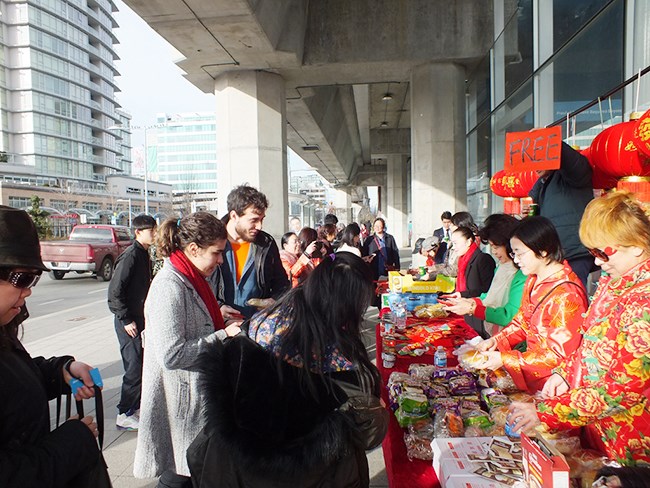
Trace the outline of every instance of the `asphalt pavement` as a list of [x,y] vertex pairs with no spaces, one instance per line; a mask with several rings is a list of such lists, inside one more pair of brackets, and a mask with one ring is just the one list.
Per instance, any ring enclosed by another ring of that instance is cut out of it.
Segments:
[[[133,477],[133,461],[138,433],[119,431],[115,428],[116,408],[119,396],[123,370],[113,323],[113,319],[106,302],[108,283],[100,282],[90,275],[70,273],[62,281],[55,281],[44,275],[27,300],[30,317],[24,324],[22,342],[33,357],[46,356],[73,355],[79,360],[99,368],[104,382],[103,390],[105,417],[104,455],[115,488],[156,487],[156,479],[137,479]],[[388,486],[381,447],[367,454],[370,467],[371,488],[383,488]],[[368,311],[364,337],[371,358],[375,355],[374,325],[377,317],[375,308]],[[94,415],[94,402],[90,400],[85,404],[87,414]],[[55,423],[55,402],[50,403],[52,425]]]

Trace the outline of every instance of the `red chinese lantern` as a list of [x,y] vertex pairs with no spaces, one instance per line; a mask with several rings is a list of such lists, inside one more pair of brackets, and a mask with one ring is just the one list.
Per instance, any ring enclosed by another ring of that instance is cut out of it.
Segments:
[[530,171],[515,173],[508,173],[504,170],[500,170],[490,179],[490,189],[497,195],[503,197],[521,198],[526,197],[538,178],[536,171]]
[[511,215],[520,215],[521,211],[521,206],[519,198],[511,197],[504,197],[504,213]]
[[650,109],[638,119],[633,135],[633,140],[636,147],[646,158],[650,158]]
[[634,120],[617,124],[602,131],[595,137],[586,155],[594,168],[605,175],[616,178],[627,176],[650,176],[650,159],[638,151],[634,141],[634,133],[639,121]]
[[634,194],[637,199],[641,201],[650,203],[650,177],[629,176],[620,179],[616,187],[619,190],[626,190]]

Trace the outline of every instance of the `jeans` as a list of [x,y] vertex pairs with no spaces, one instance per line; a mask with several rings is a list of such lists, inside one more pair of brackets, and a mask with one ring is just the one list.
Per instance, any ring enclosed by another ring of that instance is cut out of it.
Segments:
[[120,351],[125,372],[123,378],[120,400],[117,407],[120,414],[132,412],[140,408],[142,376],[143,358],[143,353],[141,333],[144,328],[144,318],[136,318],[136,323],[139,333],[135,338],[128,335],[123,326],[117,318],[114,319],[115,328],[120,347]]

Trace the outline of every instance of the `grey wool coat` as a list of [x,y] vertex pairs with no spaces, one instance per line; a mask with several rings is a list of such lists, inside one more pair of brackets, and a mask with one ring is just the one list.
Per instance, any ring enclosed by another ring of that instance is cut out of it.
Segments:
[[168,260],[152,282],[145,304],[145,343],[140,420],[134,464],[134,476],[141,478],[156,477],[167,469],[189,477],[189,470],[186,459],[186,450],[203,427],[201,414],[202,394],[198,387],[197,357],[208,345],[226,338],[225,330],[215,331],[207,307],[187,278],[175,269]]

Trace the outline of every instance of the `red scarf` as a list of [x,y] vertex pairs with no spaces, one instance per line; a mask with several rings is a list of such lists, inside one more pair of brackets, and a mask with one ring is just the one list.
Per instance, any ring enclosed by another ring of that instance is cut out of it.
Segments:
[[175,250],[169,258],[173,266],[188,279],[205,304],[212,319],[215,330],[225,329],[225,324],[217,301],[213,292],[205,278],[191,262],[185,254],[179,250]]
[[461,292],[466,291],[467,287],[466,278],[466,272],[467,266],[473,255],[478,249],[477,243],[473,241],[469,247],[466,253],[459,258],[458,263],[458,269],[456,283],[456,291]]

